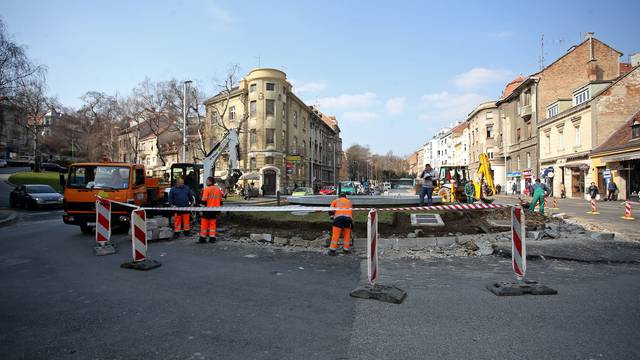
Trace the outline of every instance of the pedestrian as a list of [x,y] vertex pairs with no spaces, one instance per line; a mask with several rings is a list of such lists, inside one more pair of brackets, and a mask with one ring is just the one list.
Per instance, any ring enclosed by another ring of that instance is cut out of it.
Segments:
[[434,181],[436,178],[435,174],[430,164],[426,164],[424,169],[420,176],[422,180],[422,186],[420,194],[420,206],[424,206],[424,198],[426,194],[428,201],[428,205],[431,206],[434,204],[432,199],[434,186]]
[[562,199],[566,198],[566,189],[564,183],[561,183],[560,188],[561,197]]
[[588,193],[591,199],[594,201],[599,193],[598,187],[596,186],[594,182],[593,181],[588,189]]
[[338,244],[341,233],[343,236],[343,254],[350,254],[350,237],[352,225],[352,210],[353,206],[351,201],[347,198],[345,193],[340,193],[339,197],[331,202],[331,207],[338,209],[329,212],[333,221],[331,242],[328,255],[335,255],[338,248]]
[[[210,244],[216,242],[217,217],[220,212],[214,211],[201,211],[201,220],[200,235],[198,243],[206,243],[207,237],[208,235]],[[201,205],[209,208],[214,207],[219,207],[222,205],[223,193],[214,183],[214,178],[209,176],[206,180],[206,186],[202,194]]]
[[[183,177],[176,180],[176,185],[170,189],[169,196],[169,205],[173,207],[187,207],[192,206],[195,196],[194,192],[189,186],[185,185]],[[174,238],[179,238],[181,230],[185,236],[191,236],[190,227],[190,211],[174,211]]]
[[531,186],[533,197],[532,201],[529,208],[530,211],[534,211],[537,203],[539,203],[539,212],[544,215],[544,199],[546,195],[549,191],[548,187],[544,184],[542,184],[539,178],[537,178],[534,185]]
[[473,180],[469,180],[465,185],[464,187],[464,191],[467,198],[467,203],[472,204],[474,203],[475,199],[475,189],[474,185]]
[[512,185],[512,195],[516,195],[517,191],[517,184],[514,182]]
[[615,195],[617,190],[617,186],[613,180],[612,178],[607,185],[608,193],[607,200],[612,201],[616,200],[615,199]]

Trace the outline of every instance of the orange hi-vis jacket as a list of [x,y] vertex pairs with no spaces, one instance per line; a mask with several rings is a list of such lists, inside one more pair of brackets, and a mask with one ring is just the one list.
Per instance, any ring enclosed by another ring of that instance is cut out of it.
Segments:
[[353,207],[351,201],[346,198],[339,198],[334,200],[331,204],[331,208],[336,208],[334,216],[335,218],[342,216],[350,218],[352,218],[352,212],[351,208]]
[[215,185],[210,185],[212,186],[207,186],[204,190],[202,194],[202,203],[207,207],[220,207],[223,199],[223,194],[221,190]]

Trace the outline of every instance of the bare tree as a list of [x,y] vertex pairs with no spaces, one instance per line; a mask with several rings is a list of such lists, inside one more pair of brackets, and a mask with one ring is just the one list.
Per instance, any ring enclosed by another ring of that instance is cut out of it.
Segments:
[[[73,120],[77,121],[79,127],[78,136],[78,145],[85,150],[86,155],[89,160],[96,161],[106,157],[114,159],[116,154],[117,142],[118,126],[123,116],[123,110],[115,97],[106,94],[102,92],[90,91],[80,97],[83,103]],[[100,142],[95,140],[100,138]]]
[[23,116],[22,117],[21,125],[25,127],[30,136],[34,142],[33,154],[34,158],[34,172],[40,172],[41,168],[41,141],[45,130],[44,117],[50,108],[51,100],[46,95],[46,88],[44,76],[32,76],[18,80],[20,81],[15,93],[14,103],[20,110]]
[[4,22],[0,18],[0,99],[4,98],[8,98],[15,94],[19,91],[19,87],[29,78],[36,75],[40,75],[44,74],[44,66],[33,64],[29,58],[28,58],[24,47],[17,44],[7,32]]

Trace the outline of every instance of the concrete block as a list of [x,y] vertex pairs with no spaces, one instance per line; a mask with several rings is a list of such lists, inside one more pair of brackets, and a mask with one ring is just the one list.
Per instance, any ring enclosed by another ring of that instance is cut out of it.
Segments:
[[415,238],[417,237],[416,233],[408,233],[407,236],[407,238]]
[[424,231],[421,229],[415,229],[414,232],[416,236],[416,237],[420,237],[424,236]]
[[413,249],[417,248],[417,240],[415,237],[413,238],[398,239],[398,250],[405,251],[403,250]]
[[437,246],[442,247],[447,247],[456,244],[456,241],[457,237],[453,236],[449,236],[451,237],[438,237],[437,240]]
[[428,248],[432,248],[437,246],[437,238],[435,237],[422,237],[416,239],[417,241],[417,248],[421,249]]
[[527,239],[532,240],[541,240],[544,234],[544,231],[527,231],[526,234]]
[[591,239],[598,241],[613,241],[615,237],[615,234],[613,233],[595,233],[591,234]]
[[252,241],[263,242],[273,242],[273,239],[271,234],[265,234],[267,233],[263,234],[250,234],[250,238]]
[[288,244],[289,243],[289,239],[284,237],[274,237],[274,244],[281,246],[284,246]]
[[302,239],[301,237],[297,237],[297,236],[290,239],[290,243],[292,246],[307,247],[309,246],[310,241]]
[[158,237],[160,239],[167,239],[172,237],[173,235],[173,231],[171,228],[167,227],[164,227],[160,228],[158,232],[159,232]]
[[456,237],[456,243],[462,245],[474,239],[474,237],[477,237],[477,235],[460,235]]

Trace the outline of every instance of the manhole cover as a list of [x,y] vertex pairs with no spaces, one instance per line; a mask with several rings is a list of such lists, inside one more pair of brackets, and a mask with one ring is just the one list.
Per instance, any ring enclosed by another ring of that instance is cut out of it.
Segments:
[[411,214],[411,222],[412,226],[444,226],[444,223],[441,218],[440,214],[431,214],[419,213],[417,214]]

